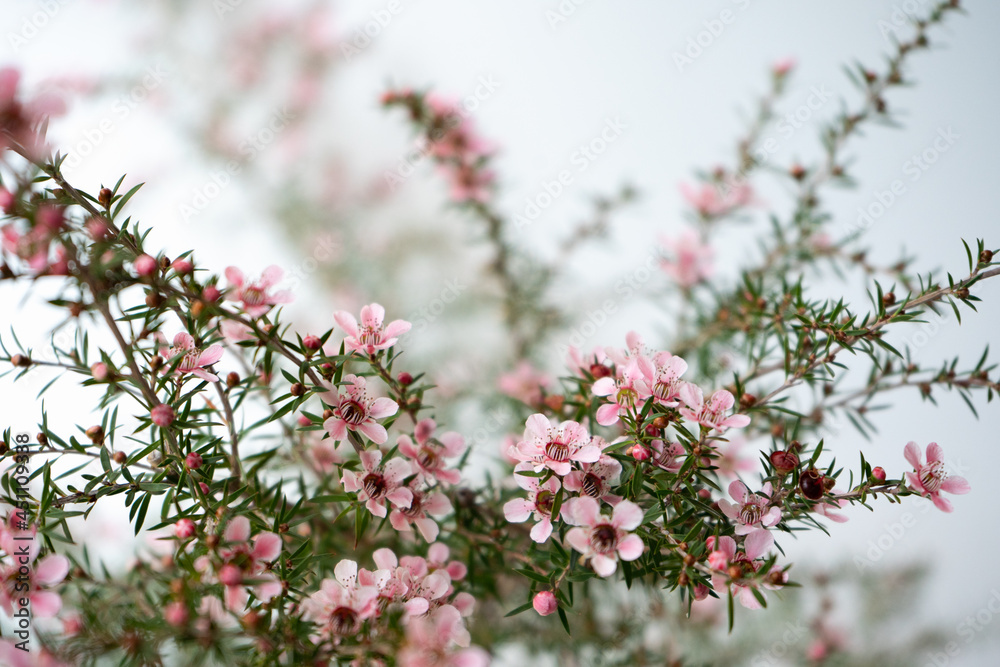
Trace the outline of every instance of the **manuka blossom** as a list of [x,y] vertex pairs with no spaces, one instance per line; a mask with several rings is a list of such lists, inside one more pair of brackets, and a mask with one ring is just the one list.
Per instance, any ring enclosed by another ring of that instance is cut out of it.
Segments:
[[953,512],[953,507],[951,502],[940,495],[942,491],[957,495],[968,494],[971,490],[969,483],[962,477],[952,476],[946,471],[941,447],[936,443],[930,443],[926,449],[926,463],[923,462],[923,458],[918,445],[914,442],[909,442],[906,446],[904,452],[906,460],[915,468],[914,472],[906,472],[906,478],[911,489],[923,496],[931,498],[936,507],[945,512]]
[[[740,577],[731,577],[730,568],[736,567],[744,574],[755,574],[763,563],[759,560],[764,557],[770,547],[766,545],[766,540],[759,539],[761,533],[754,533],[746,538],[743,552],[738,551],[736,541],[731,536],[722,536],[719,540],[717,549],[715,537],[709,537],[706,541],[708,547],[711,551],[707,559],[710,567],[720,572],[713,577],[714,588],[721,589],[730,586],[734,597],[738,599],[743,606],[749,609],[759,609],[763,607],[753,593],[752,586],[732,580]],[[774,587],[765,585],[768,589]]]
[[360,585],[358,579],[358,568],[356,562],[344,559],[340,561],[334,568],[335,578],[323,580],[319,591],[311,595],[303,604],[304,618],[320,626],[320,636],[336,642],[345,637],[350,637],[358,633],[364,621],[374,616],[378,610],[377,603],[379,592],[375,585]]
[[[0,606],[8,616],[13,616],[14,606],[22,607],[18,601],[22,598],[26,598],[30,601],[31,615],[40,618],[52,618],[62,609],[62,599],[57,592],[45,589],[55,587],[64,580],[69,571],[69,560],[61,554],[50,554],[35,564],[41,545],[39,540],[33,537],[30,541],[5,540],[5,549],[14,562],[0,565]],[[25,556],[14,556],[21,553],[17,548],[27,545],[27,564],[19,560]]]
[[680,379],[689,366],[682,357],[672,355],[668,352],[659,352],[652,358],[652,372],[646,376],[646,383],[649,390],[656,402],[666,407],[677,407],[680,403],[680,390],[685,383]]
[[622,471],[622,466],[617,460],[610,456],[602,454],[596,462],[582,464],[581,469],[571,471],[565,478],[563,482],[566,489],[586,496],[602,500],[614,506],[621,498],[610,493],[611,488],[619,483]]
[[683,464],[682,458],[687,452],[680,443],[676,442],[664,443],[663,440],[657,439],[651,442],[652,456],[653,463],[668,472],[675,473],[679,472]]
[[376,444],[384,444],[388,437],[386,429],[375,420],[395,415],[398,410],[398,404],[389,397],[374,398],[368,395],[365,378],[348,374],[343,377],[344,384],[348,385],[346,393],[340,393],[332,389],[324,393],[323,400],[332,407],[333,415],[324,421],[324,428],[336,442],[346,439],[348,430],[361,432]]
[[688,204],[693,208],[704,218],[710,218],[724,215],[739,207],[745,206],[753,202],[753,192],[749,185],[732,180],[728,180],[720,184],[704,183],[697,187],[685,183],[680,186],[682,195]]
[[401,532],[412,532],[411,524],[416,526],[422,537],[429,543],[437,539],[439,532],[439,526],[431,516],[442,517],[453,511],[451,503],[446,495],[438,491],[428,492],[419,490],[411,487],[412,499],[409,507],[394,507],[389,515],[390,522],[394,529]]
[[427,615],[411,618],[406,625],[406,641],[396,657],[399,667],[487,667],[490,663],[490,655],[480,647],[470,646],[470,638],[458,609],[451,605],[444,605],[437,608]]
[[251,541],[251,526],[248,518],[244,516],[237,516],[230,521],[223,535],[223,540],[227,545],[219,551],[224,564],[217,568],[218,579],[225,587],[225,600],[227,608],[233,611],[243,610],[248,598],[247,586],[251,586],[258,600],[267,601],[282,591],[282,584],[266,565],[280,557],[282,544],[281,539],[277,534],[269,532],[261,532]]
[[240,302],[243,310],[249,317],[255,318],[265,314],[275,305],[289,303],[294,299],[290,291],[270,292],[271,288],[283,278],[283,270],[276,266],[271,266],[265,269],[258,281],[250,282],[238,268],[231,266],[225,269],[226,278],[229,282],[229,290],[226,296],[227,300]]
[[761,494],[751,492],[743,482],[737,480],[731,483],[728,490],[735,503],[732,503],[725,499],[719,499],[719,508],[728,517],[737,522],[735,529],[736,535],[753,535],[755,544],[759,540],[764,546],[765,551],[770,549],[774,541],[767,529],[779,523],[782,517],[781,510],[778,506],[769,507],[772,490],[770,482],[764,484]]
[[590,560],[591,566],[599,576],[608,577],[615,573],[617,560],[630,561],[638,559],[643,553],[644,545],[640,537],[629,532],[640,526],[644,515],[640,507],[631,501],[623,500],[616,505],[610,518],[601,514],[599,502],[587,495],[567,501],[564,516],[567,522],[577,526],[567,533],[566,540],[574,549]]
[[361,321],[360,325],[353,315],[345,311],[338,311],[334,313],[334,318],[337,323],[348,334],[344,341],[347,350],[373,356],[377,351],[386,350],[396,344],[399,336],[411,329],[411,323],[400,319],[393,321],[384,326],[385,310],[379,303],[373,303],[363,307],[361,311]]
[[521,460],[530,462],[538,472],[546,467],[561,477],[570,473],[572,462],[589,463],[597,461],[602,453],[599,445],[589,435],[584,427],[575,421],[566,421],[554,426],[545,415],[537,413],[528,417],[522,441],[518,443],[515,453]]
[[634,360],[618,370],[618,378],[605,377],[596,381],[591,389],[595,396],[607,396],[609,402],[598,408],[596,416],[598,423],[604,426],[609,426],[618,422],[621,415],[626,415],[637,410],[642,398],[650,394],[643,378],[643,374],[637,361]]
[[467,449],[464,439],[460,434],[453,432],[445,432],[437,438],[432,438],[436,425],[432,419],[424,419],[417,423],[414,429],[414,438],[404,434],[399,436],[397,443],[400,453],[412,460],[422,478],[430,482],[434,480],[451,485],[458,484],[462,478],[458,470],[446,467],[446,459],[458,457]]
[[[218,376],[208,371],[207,367],[217,362],[223,355],[223,347],[217,343],[203,350],[196,347],[193,337],[185,332],[180,332],[174,337],[172,347],[161,347],[159,353],[166,361],[168,365],[175,363],[180,356],[180,360],[174,372],[180,375],[189,373],[203,380],[214,382],[219,382]],[[161,334],[160,341],[164,340]]]
[[713,249],[702,241],[694,230],[686,229],[675,239],[662,237],[661,244],[669,251],[668,255],[660,260],[660,268],[681,287],[688,289],[710,277],[712,273],[712,261],[714,254]]
[[399,560],[393,551],[387,548],[380,548],[373,553],[373,560],[379,569],[372,573],[363,569],[359,571],[358,578],[361,585],[375,584],[379,590],[379,597],[386,604],[401,603],[407,616],[417,616],[427,613],[434,604],[439,604],[451,588],[450,578],[446,571],[431,573],[424,558],[419,557],[405,556]]
[[498,388],[504,394],[531,406],[539,405],[542,401],[544,391],[551,383],[551,379],[533,366],[529,361],[521,360],[513,371],[502,374],[498,379]]
[[527,462],[521,462],[515,467],[514,476],[516,483],[523,489],[528,491],[528,498],[518,498],[508,501],[504,506],[504,512],[506,520],[513,523],[521,523],[528,520],[533,514],[537,522],[530,532],[531,539],[538,543],[543,543],[548,540],[553,530],[552,521],[560,517],[551,517],[554,506],[555,497],[560,488],[560,480],[554,476],[543,482],[537,477],[518,474],[519,472],[532,470],[532,465]]
[[367,450],[360,453],[362,470],[356,473],[352,470],[344,470],[342,477],[345,490],[358,493],[358,500],[365,502],[366,508],[375,516],[382,518],[387,516],[386,500],[398,508],[409,509],[413,500],[413,492],[403,485],[403,480],[413,472],[410,463],[400,458],[394,458],[382,465],[382,453],[377,450]]
[[730,428],[742,428],[750,423],[750,418],[745,415],[734,414],[726,416],[736,403],[732,394],[725,390],[717,390],[706,403],[701,388],[691,383],[685,383],[680,390],[680,397],[685,406],[680,409],[681,414],[686,418],[697,422],[704,427],[714,429],[721,434]]

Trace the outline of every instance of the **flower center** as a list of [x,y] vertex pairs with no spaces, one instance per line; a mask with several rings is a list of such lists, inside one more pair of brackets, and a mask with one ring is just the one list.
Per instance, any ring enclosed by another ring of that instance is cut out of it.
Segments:
[[251,306],[261,305],[265,303],[265,291],[255,286],[250,286],[243,289],[241,294],[241,298],[244,303]]
[[420,466],[425,469],[434,469],[438,467],[439,457],[432,447],[425,446],[421,448],[418,454],[417,461]]
[[921,483],[928,492],[933,493],[939,491],[944,480],[949,476],[944,469],[944,463],[940,461],[929,463],[922,467],[920,474]]
[[357,613],[354,610],[347,607],[338,607],[330,614],[330,627],[336,634],[345,635],[356,633],[360,625]]
[[739,518],[741,522],[747,525],[753,525],[757,523],[761,520],[763,513],[763,506],[752,500],[747,502],[742,506],[739,514]]
[[547,490],[542,490],[537,493],[535,500],[536,509],[543,514],[550,515],[554,504],[554,496],[552,492]]
[[364,345],[378,345],[381,341],[382,336],[380,327],[379,329],[367,326],[361,330],[359,337],[359,342]]
[[547,458],[557,462],[564,462],[569,460],[570,452],[568,444],[558,440],[550,440],[545,447],[545,454]]
[[633,388],[628,387],[624,387],[618,390],[616,401],[618,405],[630,408],[634,407],[638,394]]
[[372,472],[365,476],[363,480],[363,487],[369,498],[376,500],[382,497],[387,491],[387,484],[383,476],[378,473]]
[[616,529],[609,524],[602,524],[597,526],[592,530],[590,542],[593,549],[598,553],[604,555],[614,552],[618,542]]
[[413,519],[419,518],[423,515],[422,508],[422,494],[414,492],[410,507],[406,509],[400,508],[403,514],[407,517]]
[[350,400],[341,406],[341,418],[347,423],[355,426],[363,422],[366,417],[366,410],[362,404],[354,400]]
[[584,494],[591,497],[598,498],[603,495],[604,484],[602,479],[594,473],[588,472],[582,482],[581,487]]

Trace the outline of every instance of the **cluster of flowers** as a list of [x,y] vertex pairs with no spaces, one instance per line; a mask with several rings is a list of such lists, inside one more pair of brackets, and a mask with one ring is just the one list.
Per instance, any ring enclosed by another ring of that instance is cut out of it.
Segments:
[[333,646],[363,635],[367,624],[369,633],[376,634],[378,621],[397,609],[401,611],[406,639],[395,658],[402,667],[427,667],[441,665],[472,667],[489,664],[489,655],[479,647],[470,646],[470,636],[463,619],[471,615],[475,605],[475,599],[468,593],[456,592],[452,582],[465,578],[467,571],[463,563],[451,559],[448,547],[440,543],[432,543],[426,556],[398,556],[388,548],[377,549],[372,556],[377,569],[373,571],[362,568],[353,560],[342,560],[336,565],[333,578],[323,579],[319,589],[303,603],[304,617],[319,626],[314,638],[317,643],[327,642]]
[[463,109],[456,102],[433,93],[421,94],[411,90],[387,91],[382,98],[383,106],[403,106],[409,113],[411,120],[426,128],[426,133],[420,151],[433,159],[450,185],[451,199],[457,203],[484,202],[489,199],[495,176],[486,164],[494,149],[475,132]]

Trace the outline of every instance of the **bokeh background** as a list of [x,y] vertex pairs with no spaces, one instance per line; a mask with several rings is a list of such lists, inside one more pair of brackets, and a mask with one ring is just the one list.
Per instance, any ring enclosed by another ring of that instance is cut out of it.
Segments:
[[[808,110],[809,120],[789,136],[779,135],[775,166],[819,156],[816,125],[858,94],[843,73],[844,64],[882,62],[904,14],[931,5],[917,0],[633,2],[532,0],[480,3],[451,0],[361,0],[322,3],[6,0],[0,16],[0,62],[20,67],[30,88],[61,90],[69,111],[50,126],[52,144],[69,152],[66,171],[72,182],[91,191],[127,173],[126,183],[148,182],[131,207],[169,254],[195,248],[199,264],[218,271],[233,263],[253,273],[276,263],[289,273],[297,302],[286,311],[302,332],[332,326],[332,311],[379,300],[396,316],[427,323],[407,343],[414,365],[425,362],[443,385],[495,387],[504,332],[479,301],[488,249],[464,215],[447,207],[447,188],[425,160],[395,189],[384,178],[413,147],[404,118],[380,110],[379,95],[388,87],[428,88],[469,100],[471,121],[496,147],[501,207],[514,216],[562,170],[573,168],[573,181],[535,221],[512,236],[515,243],[561,263],[563,273],[551,296],[580,314],[580,322],[650,255],[661,234],[674,235],[685,225],[679,183],[693,180],[692,172],[730,160],[755,98],[766,91],[771,64],[790,56],[798,62],[779,112]],[[905,180],[906,189],[865,232],[873,262],[887,264],[906,254],[923,270],[965,270],[960,237],[997,243],[999,228],[993,203],[1000,135],[996,117],[1000,71],[1000,4],[968,0],[966,12],[931,34],[931,49],[915,56],[908,71],[916,86],[894,91],[889,104],[901,114],[902,128],[871,128],[851,146],[857,189],[826,192],[825,205],[836,214],[829,235],[838,239],[895,179]],[[914,500],[871,514],[857,507],[846,524],[780,541],[792,562],[821,566],[845,563],[889,578],[915,560],[931,564],[931,574],[903,616],[900,635],[929,624],[955,641],[961,651],[946,664],[995,666],[1000,655],[1000,619],[987,606],[1000,598],[1000,572],[993,566],[1000,541],[993,489],[999,464],[997,407],[979,396],[976,421],[957,395],[936,394],[937,408],[913,393],[896,393],[893,409],[871,415],[880,432],[868,444],[848,424],[836,425],[833,446],[845,464],[864,446],[867,459],[892,471],[906,468],[901,452],[906,441],[939,442],[974,489],[948,516]],[[982,312],[890,338],[917,344],[913,355],[925,364],[962,354],[972,365],[986,343],[997,342],[999,287],[981,284]],[[584,345],[619,345],[628,330],[637,329],[653,340],[670,333],[672,317],[664,276],[656,276]],[[609,237],[562,262],[558,244],[593,211],[593,197],[612,194],[628,183],[640,194],[636,202],[613,216]],[[0,334],[13,325],[24,343],[42,345],[58,319],[36,304],[47,288],[40,284],[30,295],[0,284]],[[40,407],[34,392],[0,381],[5,426],[33,430]],[[734,229],[717,244],[718,271],[730,276],[755,253],[746,229]],[[581,145],[598,136],[610,119],[624,129],[582,173],[572,166]],[[453,425],[470,434],[489,417],[474,391],[455,403]],[[61,401],[57,392],[46,401],[55,424],[82,421],[94,404]],[[842,282],[829,275],[820,281],[819,293],[844,294],[859,306],[867,300],[860,276]],[[477,441],[477,475],[496,461],[503,432],[494,428]],[[906,162],[932,147],[942,132],[954,139],[915,180]],[[769,206],[786,211],[790,193],[764,186],[759,195]],[[96,518],[94,535],[129,535],[110,515]],[[438,315],[423,310],[450,290],[459,297]],[[967,641],[958,624],[977,613],[983,628]],[[681,67],[676,60],[701,33],[705,47]],[[560,372],[559,338],[548,353],[550,372]],[[238,175],[220,176],[233,158],[242,160]],[[247,137],[257,137],[253,157],[247,160]]]

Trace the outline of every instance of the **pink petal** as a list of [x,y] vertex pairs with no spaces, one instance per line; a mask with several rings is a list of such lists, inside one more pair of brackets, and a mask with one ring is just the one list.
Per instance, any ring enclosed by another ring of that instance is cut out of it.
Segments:
[[927,459],[928,463],[935,462],[943,460],[943,449],[935,442],[933,442],[928,444],[926,451]]
[[553,530],[553,527],[550,518],[544,518],[533,527],[530,532],[530,538],[537,543],[544,543],[550,537]]
[[281,582],[276,579],[256,585],[253,590],[257,598],[262,601],[267,601],[280,594],[283,588]]
[[215,363],[223,356],[224,348],[219,344],[214,344],[207,348],[199,355],[198,362],[199,365],[206,366]]
[[508,501],[504,506],[504,515],[508,522],[520,523],[526,521],[534,510],[534,504],[523,498],[518,498]]
[[424,540],[429,543],[434,541],[437,537],[440,529],[436,522],[432,518],[423,517],[415,520],[415,524]]
[[394,320],[385,327],[384,332],[384,336],[387,338],[395,338],[407,332],[411,329],[412,325],[411,323],[403,320]]
[[447,496],[442,493],[436,492],[430,494],[425,497],[422,506],[425,513],[434,516],[442,516],[451,512],[453,508],[451,503]]
[[694,410],[700,410],[704,400],[701,388],[689,382],[684,382],[679,391],[679,396],[685,404]]
[[334,416],[329,418],[324,422],[323,427],[329,434],[332,440],[337,441],[343,441],[347,435],[347,425],[344,420]]
[[932,494],[932,500],[935,506],[939,508],[941,511],[949,513],[953,512],[953,505],[949,500],[938,494]]
[[729,485],[728,490],[731,497],[738,503],[742,504],[749,490],[743,482],[736,480]]
[[375,470],[382,461],[382,452],[376,449],[367,449],[358,455],[361,460],[361,467],[365,469],[368,472]]
[[412,532],[412,528],[408,519],[401,511],[393,510],[389,515],[390,523],[395,530],[399,532]]
[[398,450],[404,455],[412,459],[418,458],[420,451],[409,436],[405,435],[400,435],[397,441]]
[[356,562],[348,559],[343,559],[336,564],[334,571],[334,575],[337,581],[345,587],[350,588],[353,586],[358,574],[358,567]]
[[598,461],[600,458],[602,453],[600,447],[593,445],[588,445],[579,449],[572,458],[576,461],[586,463],[592,463]]
[[174,336],[172,345],[177,348],[190,349],[195,347],[193,336],[185,332],[180,332]]
[[734,520],[738,519],[740,511],[739,510],[740,506],[732,503],[725,499],[720,499],[718,503],[720,510],[729,518]]
[[581,525],[592,526],[601,521],[600,507],[598,501],[590,497],[585,496],[569,500],[566,504],[563,516],[571,523],[577,525]]
[[70,564],[68,558],[60,554],[52,554],[40,561],[35,567],[34,580],[46,586],[53,586],[63,581],[69,571]]
[[754,610],[762,608],[762,606],[753,594],[751,589],[748,587],[740,587],[739,595],[738,595],[741,605],[748,609]]
[[943,481],[940,488],[944,491],[958,495],[968,494],[971,490],[971,486],[963,477],[950,477]]
[[62,609],[62,602],[60,594],[50,591],[37,591],[30,594],[31,610],[33,616],[40,618],[50,618],[55,616]]
[[617,566],[617,561],[608,557],[599,554],[593,556],[591,559],[591,565],[595,572],[602,577],[609,577],[614,574]]
[[604,426],[609,426],[619,422],[618,407],[616,404],[604,404],[597,411],[596,415],[598,423]]
[[284,274],[283,270],[279,266],[273,265],[266,268],[261,275],[260,284],[266,288],[277,284],[282,278]]
[[385,498],[398,507],[409,508],[411,507],[413,500],[413,494],[411,490],[405,487],[403,488],[398,488],[387,494]]
[[385,397],[380,397],[374,401],[369,411],[369,416],[375,419],[379,419],[393,415],[397,413],[399,408],[398,404],[393,399]]
[[774,537],[768,530],[758,529],[750,533],[745,540],[744,546],[747,557],[751,560],[755,560],[763,556],[771,549],[774,543]]
[[742,428],[748,425],[751,421],[750,417],[746,415],[732,415],[721,422],[720,426],[724,428]]
[[387,510],[384,504],[374,500],[370,499],[366,503],[366,508],[375,516],[379,518],[385,518],[387,514]]
[[224,541],[229,542],[245,542],[249,539],[251,532],[250,522],[246,516],[237,516],[230,521],[224,532]]
[[412,616],[419,616],[425,614],[429,608],[429,602],[426,598],[416,597],[418,598],[413,598],[404,603],[404,609],[406,614]]
[[577,527],[569,530],[566,535],[566,541],[570,546],[581,554],[585,554],[589,552],[589,532],[582,528]]
[[633,530],[640,525],[644,517],[644,513],[640,507],[631,501],[623,500],[614,508],[613,512],[612,525],[627,531]]
[[245,278],[241,270],[233,266],[225,268],[225,275],[230,285],[234,287],[240,287],[243,285]]
[[348,334],[352,337],[357,338],[359,333],[358,328],[358,324],[355,318],[351,314],[346,311],[336,311],[334,314],[334,318],[337,324]]
[[387,430],[381,425],[374,422],[364,422],[357,428],[375,444],[382,444],[386,442],[388,438]]
[[918,468],[922,465],[920,449],[916,442],[911,441],[905,446],[904,455],[906,459],[914,468]]
[[253,555],[257,560],[271,561],[275,560],[281,553],[282,541],[278,535],[270,532],[258,534],[254,541]]
[[616,390],[617,390],[614,379],[610,377],[605,377],[597,380],[592,387],[593,394],[599,396],[609,396],[615,394]]
[[384,465],[384,478],[391,484],[400,484],[405,477],[413,474],[413,468],[409,462],[400,458],[394,458]]
[[545,438],[551,425],[548,419],[543,415],[539,413],[534,413],[526,421],[526,430],[524,436],[524,440],[529,440],[534,437]]
[[618,553],[620,558],[625,561],[632,561],[638,559],[642,554],[644,550],[644,544],[640,537],[631,533],[621,541],[618,547]]
[[219,378],[215,375],[208,372],[201,368],[194,368],[191,372],[191,374],[203,380],[210,382],[218,382]]

